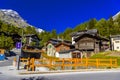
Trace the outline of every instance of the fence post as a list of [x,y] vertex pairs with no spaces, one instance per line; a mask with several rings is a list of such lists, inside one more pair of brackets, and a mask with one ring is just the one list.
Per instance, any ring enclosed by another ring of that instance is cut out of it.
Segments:
[[77,58],[74,59],[75,63],[73,64],[75,64],[74,69],[78,68],[77,67]]
[[35,65],[34,64],[35,60],[36,59],[32,58],[32,65],[31,63],[32,67],[32,71],[35,71]]
[[64,70],[64,57],[62,60],[62,70]]
[[30,58],[28,58],[27,67],[27,71],[29,71],[30,63]]
[[75,71],[76,67],[76,58],[74,58],[73,61],[73,68]]
[[50,59],[49,62],[49,67],[51,71],[52,65],[52,59]]
[[88,59],[86,57],[86,68],[88,68]]
[[117,67],[117,59],[115,59],[115,67]]
[[99,62],[98,64],[98,59],[96,59],[96,68],[98,68]]
[[110,66],[112,69],[112,59],[110,59]]

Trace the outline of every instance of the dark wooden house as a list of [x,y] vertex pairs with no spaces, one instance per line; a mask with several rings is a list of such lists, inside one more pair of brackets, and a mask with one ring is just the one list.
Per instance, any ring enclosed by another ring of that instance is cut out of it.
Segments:
[[99,36],[98,31],[94,29],[95,30],[86,30],[77,32],[75,36],[75,32],[73,36],[74,37],[76,38],[74,38],[75,44],[75,48],[78,49],[83,52],[87,53],[87,56],[90,56],[92,52],[93,53],[97,53],[101,51],[105,51],[108,47],[108,44],[107,44],[109,40],[105,38]]
[[27,45],[23,47],[22,50],[22,57],[26,58],[30,57],[28,58],[34,58],[38,59],[41,58],[41,55],[43,51],[42,52],[42,48],[34,46],[27,46]]
[[[40,58],[41,56],[42,51],[42,47],[39,47],[39,44],[40,40],[37,35],[33,34],[27,34],[29,35],[24,35],[25,40],[26,38],[26,44],[25,42],[22,48],[22,57],[24,57],[29,58],[27,57],[34,58]],[[31,45],[32,42],[36,43],[33,45]]]
[[39,46],[39,42],[40,40],[36,34],[26,34],[28,35],[24,35],[24,36],[26,40],[26,44],[29,45],[30,45],[31,42],[35,42],[36,44],[34,45]]

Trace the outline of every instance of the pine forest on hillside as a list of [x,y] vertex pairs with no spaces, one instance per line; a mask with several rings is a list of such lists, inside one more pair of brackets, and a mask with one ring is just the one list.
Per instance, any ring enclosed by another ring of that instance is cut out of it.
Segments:
[[51,32],[43,31],[45,32],[40,33],[35,30],[35,27],[28,26],[23,28],[21,28],[14,26],[10,24],[8,24],[2,21],[0,21],[0,47],[8,49],[13,49],[11,48],[15,47],[15,46],[14,42],[15,43],[12,38],[14,34],[18,34],[18,35],[22,36],[22,30],[24,35],[27,34],[37,34],[40,39],[41,39],[40,44],[40,46],[46,45],[44,44],[51,38],[58,38],[58,37],[62,39],[71,40],[71,36],[69,35],[73,32],[76,32],[81,30],[90,29],[96,29],[98,30],[100,35],[108,38],[111,35],[115,35],[120,34],[120,15],[115,19],[114,20],[111,16],[108,20],[106,20],[103,18],[99,20],[94,19],[96,18],[90,19],[90,20],[85,22],[78,25],[74,28],[73,29],[69,27],[63,32],[59,34],[57,34],[56,30],[52,30]]

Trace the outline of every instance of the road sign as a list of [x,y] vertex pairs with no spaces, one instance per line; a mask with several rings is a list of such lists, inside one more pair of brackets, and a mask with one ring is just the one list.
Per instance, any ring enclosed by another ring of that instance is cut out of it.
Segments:
[[21,49],[21,45],[22,47],[21,42],[17,42],[16,44],[16,48],[19,49]]

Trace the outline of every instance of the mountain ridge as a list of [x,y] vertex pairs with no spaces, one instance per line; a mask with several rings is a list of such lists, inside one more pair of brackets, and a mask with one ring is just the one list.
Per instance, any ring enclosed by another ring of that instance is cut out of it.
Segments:
[[120,14],[120,10],[119,12],[115,14],[112,18],[114,19],[112,20],[116,20]]
[[[0,9],[0,20],[3,21],[8,24],[11,24],[17,27],[23,28],[29,26],[35,27],[31,25],[24,20],[19,14],[19,13],[14,10],[10,9]],[[37,32],[43,32],[44,30],[40,28],[36,28],[35,26]]]

